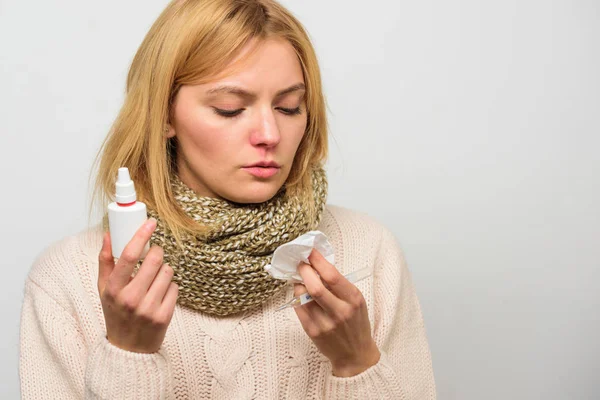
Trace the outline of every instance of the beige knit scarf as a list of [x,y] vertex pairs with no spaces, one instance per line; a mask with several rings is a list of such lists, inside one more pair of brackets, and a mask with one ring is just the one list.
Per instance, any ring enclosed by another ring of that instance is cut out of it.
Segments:
[[183,210],[197,222],[215,227],[206,239],[184,236],[184,248],[178,247],[172,234],[154,210],[148,209],[149,216],[156,218],[158,223],[150,242],[164,249],[164,261],[174,268],[174,281],[179,287],[178,304],[210,314],[224,316],[255,308],[276,294],[286,282],[272,278],[263,268],[269,263],[276,248],[317,227],[325,207],[328,186],[325,171],[319,166],[312,171],[312,180],[316,217],[310,221],[305,212],[305,207],[297,197],[285,196],[285,184],[272,199],[260,204],[241,204],[197,195],[177,177],[173,174],[172,187],[176,200]]

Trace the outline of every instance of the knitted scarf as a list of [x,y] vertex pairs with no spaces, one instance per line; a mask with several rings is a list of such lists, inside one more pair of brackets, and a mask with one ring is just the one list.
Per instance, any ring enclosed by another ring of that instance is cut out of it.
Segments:
[[304,211],[304,206],[298,198],[285,195],[285,184],[272,199],[260,204],[241,204],[219,199],[199,196],[176,176],[172,175],[172,189],[177,203],[195,221],[213,227],[206,239],[185,236],[183,249],[177,245],[175,239],[157,213],[149,208],[148,215],[157,219],[157,226],[149,243],[161,246],[164,251],[164,261],[174,269],[174,281],[179,287],[178,304],[210,314],[222,316],[233,314],[257,307],[278,292],[286,282],[272,278],[263,268],[269,263],[276,248],[317,227],[325,207],[328,185],[325,172],[320,166],[312,170],[312,187],[314,203],[317,211],[315,220],[310,220]]

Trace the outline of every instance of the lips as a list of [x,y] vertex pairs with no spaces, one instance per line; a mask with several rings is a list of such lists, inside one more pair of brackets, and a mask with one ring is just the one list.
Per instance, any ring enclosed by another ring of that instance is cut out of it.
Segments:
[[258,167],[266,167],[279,168],[282,166],[277,163],[273,161],[262,161],[260,162],[245,166],[245,168]]
[[254,166],[252,167],[244,167],[243,169],[256,177],[261,178],[269,178],[273,176],[279,172],[280,168],[272,167],[268,167]]

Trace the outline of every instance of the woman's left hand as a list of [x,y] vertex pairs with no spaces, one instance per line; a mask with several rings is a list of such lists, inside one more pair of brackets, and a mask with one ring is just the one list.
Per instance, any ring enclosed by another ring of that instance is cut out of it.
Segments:
[[305,331],[321,352],[331,361],[334,376],[347,377],[356,375],[378,363],[380,356],[380,352],[371,334],[370,326],[365,299],[359,289],[351,283],[330,263],[316,250],[313,250],[309,258],[311,265],[302,262],[297,270],[304,280],[304,285],[295,283],[294,294],[296,296],[308,291],[314,301],[295,308],[296,313]]

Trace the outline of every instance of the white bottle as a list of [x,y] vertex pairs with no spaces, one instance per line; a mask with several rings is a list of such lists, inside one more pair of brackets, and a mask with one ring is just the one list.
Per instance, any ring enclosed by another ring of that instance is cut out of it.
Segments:
[[[118,169],[118,178],[116,184],[116,201],[108,205],[109,228],[110,232],[113,257],[119,258],[123,250],[147,219],[147,209],[144,203],[136,201],[137,199],[134,184],[130,177],[128,169],[124,167]],[[149,249],[149,242],[147,242],[140,258],[144,258]]]

